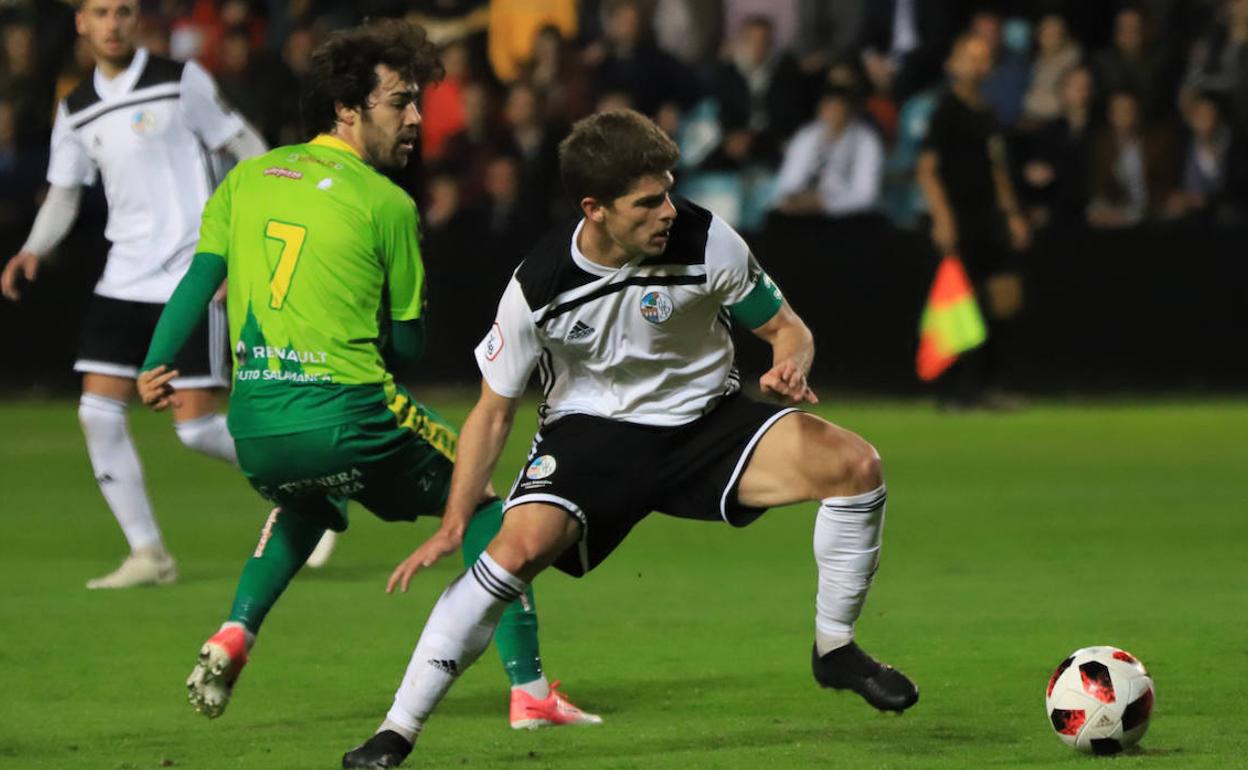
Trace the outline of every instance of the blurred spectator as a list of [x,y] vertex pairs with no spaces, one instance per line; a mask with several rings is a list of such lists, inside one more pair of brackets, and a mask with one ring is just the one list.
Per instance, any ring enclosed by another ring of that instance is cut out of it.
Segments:
[[910,229],[918,223],[920,215],[926,212],[926,204],[916,179],[917,162],[930,125],[930,121],[941,95],[938,89],[930,88],[911,96],[899,111],[896,139],[886,161],[882,195],[886,214],[896,227]]
[[448,45],[456,41],[461,41],[487,32],[490,21],[490,0],[424,0],[420,2],[409,2],[405,4],[412,8],[406,15],[407,20],[425,27],[431,41],[439,45]]
[[1173,216],[1187,216],[1208,224],[1234,225],[1243,221],[1245,202],[1245,161],[1242,142],[1233,137],[1230,128],[1222,117],[1218,100],[1212,94],[1200,94],[1193,99],[1188,113],[1191,137],[1183,162],[1181,183],[1168,202],[1168,213]]
[[519,160],[509,155],[497,155],[486,164],[483,182],[484,195],[473,210],[477,246],[494,269],[485,271],[477,276],[486,284],[498,285],[506,283],[506,278],[545,230],[546,223],[535,220],[530,213],[531,208],[523,204],[521,193],[521,172]]
[[222,43],[228,31],[238,28],[246,30],[250,48],[261,49],[264,44],[266,27],[264,19],[253,11],[247,0],[196,0],[189,14],[173,23],[170,35],[170,56],[182,60],[195,59],[215,73],[219,69]]
[[990,48],[981,34],[966,33],[955,42],[947,66],[950,84],[933,114],[925,144],[918,161],[917,176],[927,202],[932,221],[932,238],[941,255],[960,255],[989,324],[988,343],[962,356],[938,382],[943,407],[959,409],[983,405],[1006,406],[1006,401],[992,390],[1003,377],[1001,352],[1008,347],[1009,323],[1021,309],[1022,289],[1017,256],[1030,246],[1030,232],[1010,180],[1004,135],[981,90],[992,68]]
[[297,101],[288,97],[288,89],[297,87],[294,76],[280,59],[272,59],[261,49],[253,49],[251,45],[251,32],[245,27],[234,27],[226,32],[220,43],[217,79],[219,88],[226,101],[241,113],[262,134],[269,145],[274,146],[290,133],[286,126],[292,121],[292,109],[297,108]]
[[697,83],[675,58],[658,47],[653,40],[645,36],[642,10],[637,0],[616,0],[607,8],[604,40],[587,47],[585,54],[592,71],[593,89],[599,98],[610,92],[626,93],[635,109],[660,120],[660,125],[671,133],[676,129],[671,118],[698,98]]
[[861,37],[866,8],[866,0],[799,0],[799,23],[794,51],[798,56],[803,72],[812,73],[824,70],[834,61],[841,60],[856,54],[855,46]]
[[[550,224],[553,206],[565,205],[559,200],[558,177],[558,144],[566,130],[563,126],[548,123],[544,118],[545,109],[538,91],[528,83],[517,82],[509,89],[504,106],[507,143],[503,151],[509,156],[524,194],[522,200],[507,204],[522,213],[530,226],[541,232]],[[503,175],[503,170],[495,170],[496,174]],[[487,194],[489,189],[487,169]]]
[[488,47],[490,64],[496,77],[504,83],[510,83],[518,77],[522,67],[532,59],[534,45],[538,32],[544,27],[551,24],[556,25],[565,37],[572,38],[577,35],[577,13],[576,0],[492,0],[489,5]]
[[464,128],[446,140],[442,164],[460,176],[462,197],[466,204],[475,204],[483,196],[485,170],[490,160],[504,147],[507,140],[500,131],[495,119],[492,95],[482,83],[466,83],[461,88],[461,107],[464,117]]
[[426,85],[421,95],[421,146],[422,158],[427,162],[435,161],[443,156],[447,139],[464,129],[463,90],[465,84],[471,81],[470,55],[466,42],[454,40],[442,49],[440,57],[445,72],[443,80]]
[[541,93],[545,108],[546,119],[560,123],[569,124],[589,113],[592,107],[589,77],[570,44],[555,26],[548,25],[540,30],[535,42],[533,59],[528,69],[528,80]]
[[1201,91],[1220,92],[1228,101],[1230,109],[1229,121],[1240,135],[1248,136],[1248,0],[1224,0],[1217,23],[1194,45],[1182,90],[1182,97],[1186,110]]
[[764,16],[772,20],[774,46],[779,50],[791,51],[796,45],[799,16],[799,0],[722,0],[723,8],[723,34],[722,41],[725,46],[731,46],[739,37],[743,28],[751,19]]
[[1028,88],[1030,76],[1030,69],[1024,52],[1004,44],[1001,16],[993,10],[983,10],[974,14],[971,21],[970,33],[979,37],[988,45],[992,64],[989,74],[982,86],[982,93],[987,103],[993,108],[999,122],[1008,129],[1016,125],[1022,113],[1023,100]]
[[1089,225],[1100,228],[1116,228],[1136,225],[1152,214],[1160,213],[1174,186],[1174,163],[1168,139],[1163,131],[1146,130],[1141,113],[1140,99],[1131,91],[1120,91],[1109,95],[1106,111],[1106,124],[1093,144],[1091,175],[1091,198],[1087,216]]
[[1080,46],[1070,38],[1064,18],[1060,14],[1052,13],[1041,18],[1037,26],[1035,59],[1032,64],[1030,82],[1023,104],[1023,121],[1025,128],[1034,128],[1057,119],[1062,112],[1062,85],[1068,73],[1080,64],[1082,53]]
[[951,34],[951,22],[954,16],[953,3],[949,0],[869,0],[866,7],[859,47],[868,77],[876,91],[892,94],[897,103],[903,103],[914,93],[938,81],[940,76],[940,64]]
[[0,28],[0,41],[3,45],[3,57],[0,61],[0,95],[9,101],[14,115],[16,147],[32,150],[46,145],[51,126],[53,107],[51,99],[53,85],[50,73],[43,72],[38,65],[35,30],[31,24],[21,21],[10,23]]
[[820,98],[817,119],[798,131],[786,149],[777,184],[777,211],[791,215],[820,214],[839,218],[875,210],[879,204],[884,162],[884,148],[874,129],[858,116],[853,93],[843,88],[829,86]]
[[714,94],[718,102],[723,139],[719,148],[705,164],[714,168],[740,168],[759,161],[773,166],[779,161],[781,143],[791,135],[806,116],[802,79],[795,60],[789,53],[777,50],[774,40],[774,27],[769,17],[755,16],[745,20],[729,52],[716,71]]
[[1022,176],[1027,189],[1027,198],[1032,207],[1031,218],[1034,225],[1042,226],[1054,221],[1060,224],[1082,223],[1089,199],[1089,174],[1092,152],[1093,82],[1090,70],[1083,65],[1067,71],[1061,82],[1060,115],[1039,128],[1031,138],[1029,160],[1024,164]]
[[0,98],[0,242],[0,248],[5,248],[12,252],[17,249],[37,209],[35,191],[42,189],[46,156],[38,151],[22,149],[17,144],[17,120],[13,103]]
[[712,64],[720,50],[723,33],[723,3],[719,0],[656,0],[654,15],[654,26],[657,45],[685,64],[700,72]]
[[1093,68],[1099,91],[1104,94],[1127,91],[1135,94],[1140,102],[1143,117],[1150,120],[1160,115],[1160,111],[1169,104],[1169,96],[1166,92],[1163,75],[1165,62],[1164,43],[1148,34],[1147,21],[1142,10],[1128,6],[1117,13],[1114,20],[1112,46],[1097,53],[1093,59]]

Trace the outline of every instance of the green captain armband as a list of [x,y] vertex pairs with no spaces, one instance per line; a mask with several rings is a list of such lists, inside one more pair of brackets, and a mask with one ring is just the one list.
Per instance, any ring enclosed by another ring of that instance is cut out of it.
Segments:
[[749,329],[755,329],[763,325],[776,315],[783,303],[783,296],[780,290],[764,271],[759,274],[759,278],[753,289],[741,301],[729,306],[728,309],[733,319]]

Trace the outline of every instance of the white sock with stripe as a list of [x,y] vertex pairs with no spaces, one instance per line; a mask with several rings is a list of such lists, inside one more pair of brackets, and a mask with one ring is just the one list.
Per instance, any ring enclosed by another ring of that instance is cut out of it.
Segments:
[[127,426],[127,406],[125,402],[85,392],[80,398],[79,417],[97,484],[120,526],[132,551],[147,549],[163,550],[161,535],[146,491],[142,467]]
[[392,706],[380,729],[391,729],[413,742],[427,718],[461,673],[467,669],[489,645],[500,617],[506,606],[519,598],[527,587],[526,583],[500,567],[488,554],[483,552],[471,567],[452,582],[435,605],[416,646]]
[[818,587],[816,601],[816,646],[820,655],[847,644],[854,639],[854,624],[860,614],[878,564],[885,513],[886,487],[882,485],[872,491],[854,496],[827,498],[821,502],[814,529],[814,553],[818,568]]
[[174,428],[178,437],[185,446],[203,454],[237,465],[237,457],[234,441],[227,428],[227,419],[225,415],[213,413],[196,418],[175,423]]

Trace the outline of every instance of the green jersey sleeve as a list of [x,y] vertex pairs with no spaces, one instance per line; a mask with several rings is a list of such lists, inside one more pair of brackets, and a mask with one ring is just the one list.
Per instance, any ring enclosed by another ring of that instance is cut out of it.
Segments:
[[384,270],[389,314],[392,320],[405,321],[419,318],[422,312],[424,289],[424,271],[419,242],[419,227],[415,203],[406,193],[387,197],[376,213],[377,242]]
[[205,205],[201,217],[199,237],[196,253],[207,253],[225,257],[228,252],[231,230],[231,191],[234,174],[232,172],[216,189]]

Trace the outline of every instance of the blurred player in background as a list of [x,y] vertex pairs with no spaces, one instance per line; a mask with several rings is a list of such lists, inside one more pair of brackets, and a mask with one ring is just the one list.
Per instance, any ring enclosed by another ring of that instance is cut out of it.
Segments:
[[[655,510],[679,517],[747,526],[769,508],[817,500],[813,542],[818,575],[812,669],[820,686],[852,690],[878,709],[902,712],[918,700],[918,690],[903,673],[872,658],[855,643],[855,627],[878,563],[886,496],[879,456],[871,445],[851,432],[792,407],[818,401],[806,380],[815,353],[812,335],[733,229],[709,211],[670,195],[679,151],[657,125],[638,113],[625,110],[597,114],[578,123],[559,148],[564,187],[582,210],[580,222],[553,230],[516,270],[500,301],[496,322],[475,352],[483,377],[480,399],[466,421],[442,528],[394,570],[387,587],[406,590],[412,575],[459,547],[460,535],[499,459],[527,382],[538,368],[544,397],[530,459],[511,489],[503,528],[471,567],[452,582],[432,610],[389,713],[371,738],[343,757],[343,767],[396,767],[406,758],[427,719],[456,679],[482,653],[505,606],[529,590],[535,577],[550,565],[582,577],[608,557],[637,523]],[[742,395],[730,330],[735,321],[772,346],[773,367],[759,378],[761,388],[790,406],[762,403]]]
[[[441,66],[422,28],[391,20],[337,33],[315,53],[304,103],[305,126],[317,135],[308,143],[282,147],[236,166],[206,204],[194,262],[163,312],[139,380],[140,395],[153,408],[178,407],[176,358],[205,314],[216,287],[228,277],[229,329],[235,364],[229,418],[242,470],[260,494],[277,504],[244,568],[228,620],[203,646],[188,685],[191,702],[209,718],[223,713],[262,622],[326,530],[346,530],[346,501],[352,498],[386,521],[407,521],[441,514],[447,498],[458,437],[452,427],[394,383],[390,370],[416,362],[424,347],[423,305],[424,275],[415,202],[378,170],[405,167],[421,121],[416,102],[419,86],[441,75]],[[497,595],[509,597],[495,640],[512,684],[510,719],[513,728],[601,722],[569,702],[542,674],[533,593],[514,594],[498,585]],[[472,511],[459,530],[466,564],[472,564],[501,526],[501,503],[485,481],[473,492]],[[458,662],[447,658],[434,663],[454,671]]]
[[[105,235],[112,243],[104,270],[87,307],[74,370],[84,374],[79,416],[97,483],[128,541],[131,552],[116,571],[86,583],[88,588],[120,588],[173,582],[177,578],[176,564],[164,545],[145,486],[142,468],[127,425],[127,405],[135,390],[135,378],[162,308],[191,262],[201,209],[216,185],[213,153],[222,150],[239,160],[265,151],[264,141],[221,101],[211,77],[194,62],[179,63],[134,47],[139,11],[138,0],[82,0],[75,17],[78,32],[88,43],[96,61],[95,71],[60,103],[54,125],[47,178],[50,188],[25,244],[0,273],[0,287],[8,300],[19,300],[21,282],[36,280],[41,260],[66,237],[77,215],[82,188],[101,176],[109,209]],[[181,399],[173,414],[177,436],[187,447],[232,463],[237,462],[233,442],[218,408],[217,390],[226,386],[224,311],[215,304],[207,320],[195,328],[191,342],[179,360]]]

